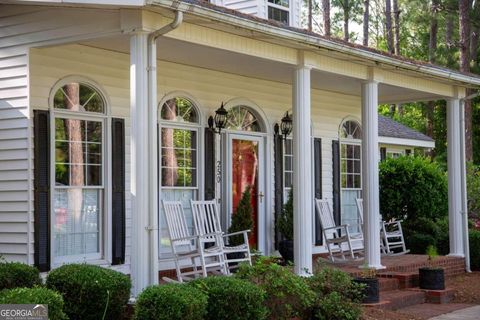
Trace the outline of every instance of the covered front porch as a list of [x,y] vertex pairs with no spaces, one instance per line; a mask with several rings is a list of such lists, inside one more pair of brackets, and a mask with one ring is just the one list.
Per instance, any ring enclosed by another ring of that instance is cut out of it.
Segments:
[[[263,254],[268,255],[275,251],[275,218],[285,196],[286,172],[276,170],[285,159],[275,160],[275,126],[290,109],[293,115],[291,171],[294,205],[295,272],[307,276],[313,270],[312,255],[326,251],[315,234],[319,231],[315,219],[314,198],[327,198],[336,209],[338,222],[344,220],[339,204],[340,190],[335,190],[333,142],[341,140],[340,131],[345,119],[358,121],[362,128],[360,170],[351,174],[361,176],[360,190],[363,200],[365,251],[365,262],[370,268],[387,269],[397,259],[409,259],[413,256],[382,257],[380,253],[378,160],[378,104],[447,99],[450,254],[453,258],[465,256],[464,235],[466,205],[463,130],[463,103],[468,79],[431,66],[424,66],[387,57],[382,54],[354,48],[294,31],[266,25],[243,18],[237,22],[217,12],[194,5],[180,3],[175,9],[161,3],[147,11],[125,10],[121,12],[121,33],[97,38],[92,36],[70,43],[31,50],[31,91],[35,105],[51,105],[50,91],[60,79],[73,75],[84,76],[76,81],[94,80],[91,85],[100,87],[110,108],[109,114],[126,119],[127,198],[126,235],[127,269],[133,281],[134,294],[157,282],[159,269],[171,269],[168,236],[159,204],[161,200],[176,199],[188,204],[191,199],[216,198],[221,206],[225,229],[234,209],[232,156],[236,141],[248,141],[256,146],[255,235],[253,241]],[[188,133],[188,165],[182,166],[190,170],[190,178],[165,184],[165,175],[181,165],[167,166],[163,159],[165,149],[179,149],[177,145],[169,145],[164,137],[174,132]],[[243,125],[227,127],[219,135],[207,136],[208,119],[223,101],[227,110],[238,108],[249,112],[259,126],[246,130]],[[187,100],[195,112],[195,117],[181,120],[178,105],[169,119],[163,111],[176,98]],[[107,233],[103,238],[105,248],[111,247],[111,236]],[[358,265],[352,264],[344,267],[358,270]],[[319,149],[315,149],[314,139],[318,141]]]

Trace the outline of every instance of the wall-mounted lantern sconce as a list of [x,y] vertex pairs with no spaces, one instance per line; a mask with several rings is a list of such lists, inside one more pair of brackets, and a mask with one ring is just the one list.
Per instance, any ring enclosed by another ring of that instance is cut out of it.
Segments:
[[222,101],[220,108],[218,108],[215,112],[215,117],[211,116],[208,119],[208,125],[210,129],[219,134],[220,134],[221,130],[225,128],[228,112],[224,107],[224,105]]
[[280,127],[277,122],[274,127],[275,134],[279,134],[281,130],[281,133],[283,136],[285,140],[292,131],[293,127],[293,123],[291,115],[287,111],[283,117],[282,116]]

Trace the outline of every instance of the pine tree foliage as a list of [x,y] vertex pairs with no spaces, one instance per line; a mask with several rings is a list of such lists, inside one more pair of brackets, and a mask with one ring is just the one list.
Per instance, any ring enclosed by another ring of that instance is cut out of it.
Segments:
[[[228,230],[228,233],[232,233],[245,230],[252,230],[253,226],[253,208],[251,202],[251,186],[248,186],[244,192],[243,191],[242,197],[232,217],[231,225]],[[234,246],[244,243],[243,235],[231,236],[229,240],[229,245]]]

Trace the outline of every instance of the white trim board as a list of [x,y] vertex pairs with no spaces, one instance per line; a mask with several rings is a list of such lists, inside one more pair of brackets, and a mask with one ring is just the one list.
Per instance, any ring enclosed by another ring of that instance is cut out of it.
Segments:
[[389,137],[379,136],[378,139],[379,144],[389,144],[393,145],[410,146],[414,147],[431,148],[435,148],[435,143],[434,141],[430,141],[411,139],[399,138]]

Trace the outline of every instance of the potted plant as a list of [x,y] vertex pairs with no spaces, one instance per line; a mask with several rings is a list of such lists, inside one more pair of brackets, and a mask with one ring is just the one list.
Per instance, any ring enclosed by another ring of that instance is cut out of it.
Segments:
[[429,245],[427,249],[426,253],[428,257],[428,266],[426,267],[419,268],[419,283],[421,289],[434,290],[445,290],[445,284],[444,269],[440,267],[433,265],[433,260],[439,255],[435,246]]
[[[251,186],[247,186],[247,187],[243,193],[239,203],[236,208],[235,212],[232,216],[231,224],[228,230],[228,233],[232,233],[247,230],[252,230],[253,226],[253,209],[251,203]],[[228,243],[229,246],[236,246],[244,244],[244,238],[242,234],[239,235],[231,236]],[[228,255],[228,259],[236,259],[244,257],[244,253],[240,252],[230,253]]]
[[362,267],[362,271],[360,276],[354,279],[355,282],[364,285],[363,291],[364,295],[362,303],[379,303],[379,281],[376,275],[376,269],[368,267],[365,263]]
[[291,189],[289,193],[288,198],[276,223],[278,231],[283,235],[283,239],[279,243],[279,251],[286,263],[287,262],[293,262],[294,257],[293,240],[293,189]]

